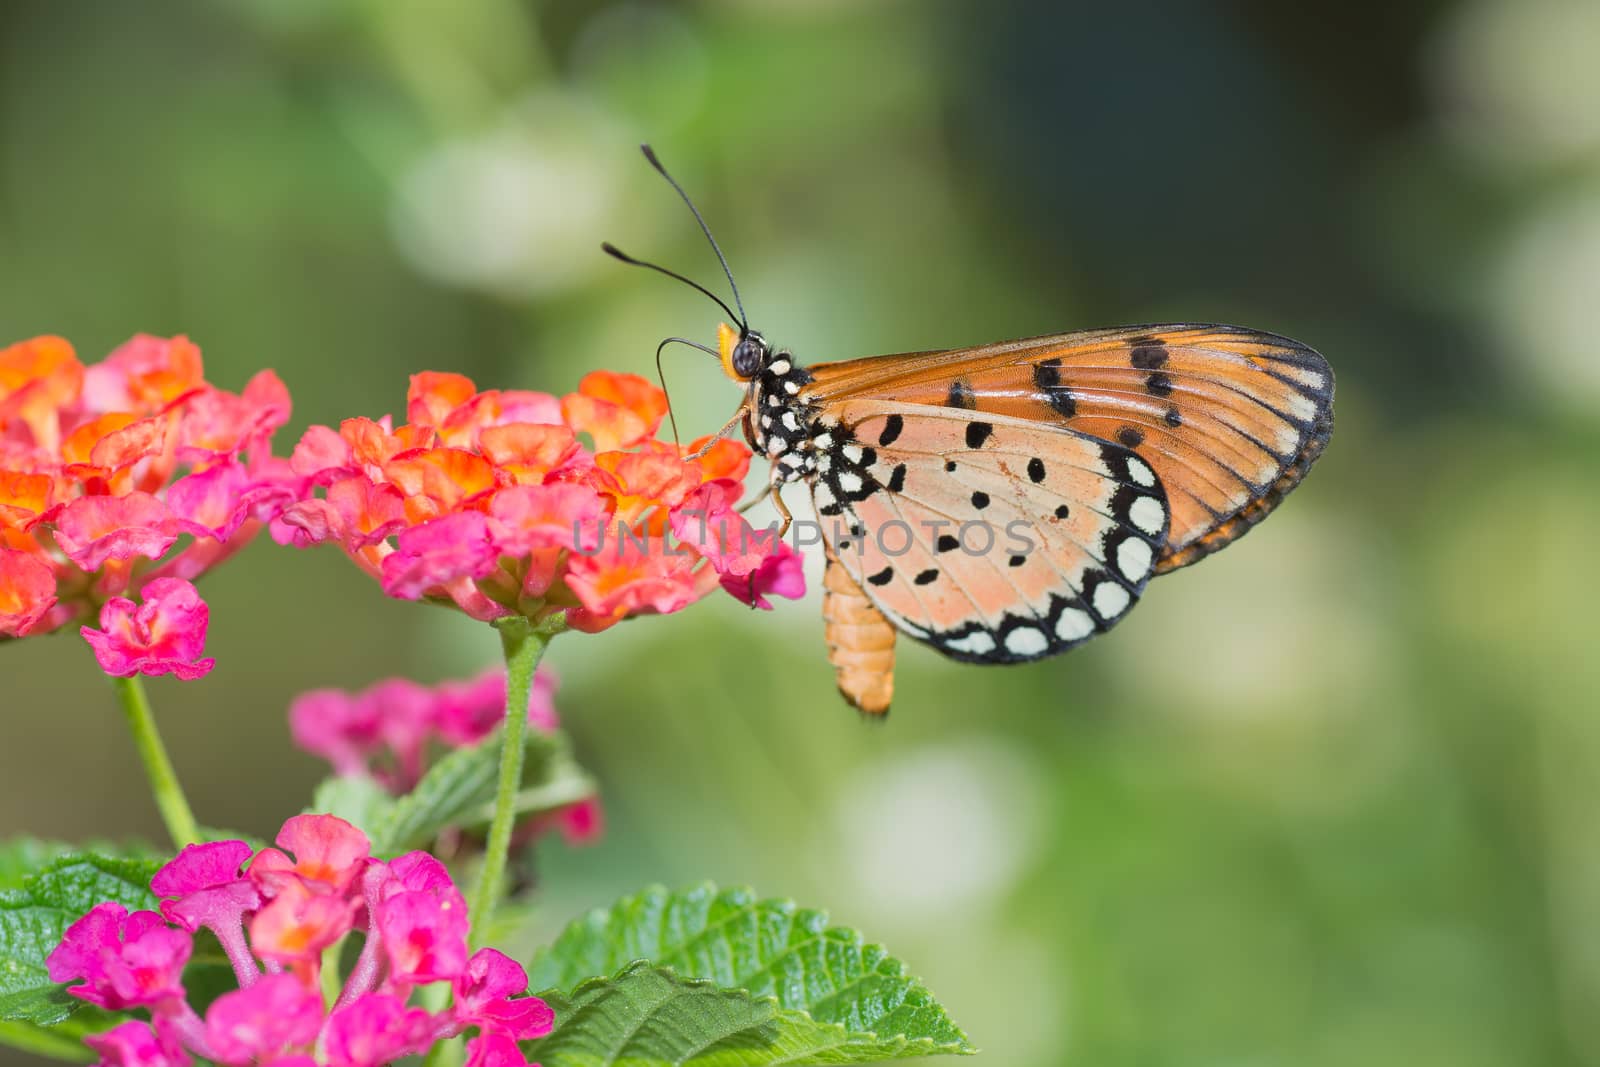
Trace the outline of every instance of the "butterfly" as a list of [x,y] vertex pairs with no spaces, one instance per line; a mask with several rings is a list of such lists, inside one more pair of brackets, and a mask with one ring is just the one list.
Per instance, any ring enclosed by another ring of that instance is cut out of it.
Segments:
[[787,532],[791,518],[780,491],[797,482],[810,491],[826,551],[823,610],[828,655],[845,700],[867,715],[884,715],[892,700],[896,636],[903,633],[958,661],[1014,665],[1060,654],[1110,629],[1130,612],[1152,578],[1191,564],[1243,536],[1300,483],[1331,438],[1334,377],[1325,357],[1302,343],[1271,333],[1225,325],[1163,324],[1080,331],[941,351],[915,352],[806,365],[750,327],[725,258],[687,194],[645,145],[645,156],[687,203],[723,265],[738,311],[685,276],[603,246],[608,255],[684,281],[717,302],[737,325],[720,324],[715,347],[669,337],[717,356],[726,374],[744,389],[743,401],[723,432],[738,428],[770,464],[769,487]]

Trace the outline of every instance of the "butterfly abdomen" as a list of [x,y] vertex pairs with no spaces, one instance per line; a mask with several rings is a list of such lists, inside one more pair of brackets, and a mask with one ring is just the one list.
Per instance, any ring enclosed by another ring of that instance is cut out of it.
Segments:
[[834,667],[839,690],[853,706],[870,715],[881,715],[887,712],[892,699],[895,629],[838,562],[830,561],[825,569],[823,611],[829,659]]

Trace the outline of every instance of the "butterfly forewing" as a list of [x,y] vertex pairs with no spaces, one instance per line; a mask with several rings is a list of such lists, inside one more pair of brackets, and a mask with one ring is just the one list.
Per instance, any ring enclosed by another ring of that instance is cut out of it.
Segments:
[[1224,545],[1258,521],[1299,481],[1324,446],[1330,433],[1333,378],[1326,361],[1315,351],[1281,336],[1225,326],[1157,325],[1064,334],[965,349],[876,357],[814,366],[801,398],[828,411],[869,400],[1031,421],[1115,443],[1138,454],[1156,472],[1172,514],[1167,539],[1158,556],[1157,572],[1174,569]]
[[954,658],[983,662],[1019,662],[1056,654],[1110,627],[1128,611],[1152,575],[1167,532],[1168,510],[1155,472],[1130,449],[1055,425],[1021,418],[885,400],[852,400],[831,407],[825,449],[812,487],[814,503],[838,560],[876,607],[905,632]]

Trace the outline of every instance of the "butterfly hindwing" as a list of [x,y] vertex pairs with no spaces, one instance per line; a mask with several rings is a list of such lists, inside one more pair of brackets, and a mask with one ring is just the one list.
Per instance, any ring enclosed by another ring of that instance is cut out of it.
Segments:
[[1023,662],[1059,653],[1109,628],[1129,611],[1153,573],[1169,527],[1166,497],[1156,474],[1133,450],[1052,424],[937,406],[866,400],[841,403],[814,442],[819,451],[813,498],[835,557],[877,609],[908,634],[956,659],[988,663]]
[[1079,332],[958,350],[879,357],[813,366],[803,398],[825,410],[870,399],[948,408],[971,415],[1006,416],[1070,429],[1133,450],[1153,469],[1166,492],[1171,512],[1170,532],[1158,562],[1158,574],[1182,566],[1230,542],[1263,517],[1303,477],[1331,434],[1333,375],[1320,353],[1285,337],[1227,326],[1162,325]]

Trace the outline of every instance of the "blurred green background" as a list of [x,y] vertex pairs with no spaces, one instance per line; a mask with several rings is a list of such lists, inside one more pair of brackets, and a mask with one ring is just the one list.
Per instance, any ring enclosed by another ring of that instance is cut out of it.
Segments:
[[[230,0],[136,4],[9,0],[0,7],[0,338],[63,333],[92,361],[134,332],[188,333],[204,347],[210,380],[236,390],[257,367],[275,366],[296,398],[284,451],[307,423],[400,411],[410,372],[459,369],[485,386],[566,390],[596,367],[647,373],[660,336],[711,337],[715,309],[691,292],[601,256],[602,238],[716,284],[715,265],[683,207],[636,154],[648,139],[697,197],[734,263],[755,325],[808,360],[957,345],[1112,323],[1194,319],[1247,324],[1301,338],[1326,353],[1340,376],[1335,440],[1308,483],[1262,528],[1217,558],[1159,582],[1114,636],[1026,669],[965,668],[903,641],[896,708],[885,727],[864,726],[833,692],[815,599],[754,617],[728,598],[553,646],[560,710],[603,785],[609,829],[598,847],[541,846],[543,930],[641,884],[712,878],[828,907],[912,963],[996,1067],[1015,1065],[1547,1065],[1600,1063],[1600,673],[1594,653],[1600,450],[1600,7],[1591,0],[1365,0],[1344,4],[816,0],[588,3],[575,0]],[[429,681],[477,672],[498,653],[493,633],[460,617],[387,599],[335,550],[281,550],[265,539],[205,581],[218,668],[202,682],[151,686],[176,759],[204,821],[266,835],[302,804],[323,768],[289,745],[284,710],[297,691],[405,673]],[[65,635],[1,649],[0,833],[160,836],[111,695],[80,640]],[[680,424],[690,436],[719,426],[738,399],[715,367],[684,352],[669,369]]]

